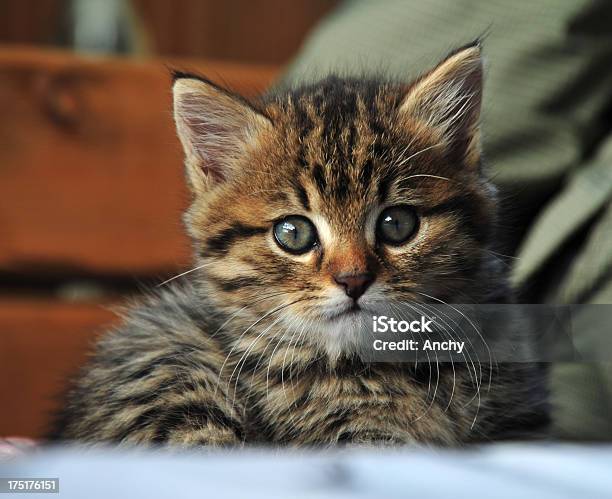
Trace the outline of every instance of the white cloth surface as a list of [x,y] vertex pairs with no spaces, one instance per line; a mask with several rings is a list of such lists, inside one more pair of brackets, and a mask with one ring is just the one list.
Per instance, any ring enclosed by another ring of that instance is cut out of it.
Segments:
[[[106,449],[87,450],[72,448],[47,449],[0,466],[0,477],[29,477],[60,478],[60,498],[90,499],[113,498],[241,498],[257,499],[290,498],[470,498],[576,498],[612,498],[612,446],[541,445],[498,444],[469,450],[410,449],[393,450],[356,448],[334,451],[296,451],[261,449],[248,449],[237,451],[179,452]],[[21,497],[55,497],[48,494],[29,494]]]

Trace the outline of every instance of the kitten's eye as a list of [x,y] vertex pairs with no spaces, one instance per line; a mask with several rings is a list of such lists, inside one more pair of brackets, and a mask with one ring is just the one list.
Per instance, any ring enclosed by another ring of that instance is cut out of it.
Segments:
[[317,244],[317,237],[316,230],[312,222],[303,216],[294,215],[284,218],[275,224],[273,230],[276,241],[280,247],[289,252],[297,254],[301,254],[311,250]]
[[417,215],[414,209],[408,206],[402,205],[387,208],[383,211],[378,219],[376,228],[378,239],[385,243],[393,245],[398,245],[405,242],[416,232],[419,222]]

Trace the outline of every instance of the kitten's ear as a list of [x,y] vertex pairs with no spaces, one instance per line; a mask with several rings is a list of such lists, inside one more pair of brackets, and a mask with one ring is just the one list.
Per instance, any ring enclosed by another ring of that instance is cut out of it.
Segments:
[[187,174],[191,187],[196,194],[205,192],[214,185],[227,179],[234,173],[241,158],[249,147],[257,143],[260,133],[271,126],[270,120],[239,97],[235,96],[211,83],[198,78],[177,74],[173,86],[174,114],[177,132],[185,152]]
[[399,111],[439,131],[441,141],[453,147],[467,162],[475,165],[479,162],[480,150],[480,140],[479,125],[482,94],[483,68],[480,45],[474,44],[454,52],[437,66],[414,83],[407,92]]

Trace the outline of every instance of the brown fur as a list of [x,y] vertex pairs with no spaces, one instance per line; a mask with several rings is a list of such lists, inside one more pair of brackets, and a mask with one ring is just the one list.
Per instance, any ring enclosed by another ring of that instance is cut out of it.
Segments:
[[[186,280],[131,310],[122,328],[105,336],[71,395],[58,436],[92,442],[164,443],[213,445],[261,442],[297,445],[376,442],[454,445],[475,440],[500,438],[542,423],[546,419],[542,375],[534,365],[504,365],[495,370],[487,391],[465,366],[438,365],[439,371],[405,364],[366,364],[356,357],[354,332],[324,316],[330,300],[343,295],[333,277],[343,273],[375,275],[375,281],[360,301],[366,311],[382,299],[400,302],[490,303],[511,301],[503,270],[490,252],[496,209],[494,190],[483,175],[480,163],[479,123],[482,71],[479,46],[472,46],[452,54],[435,69],[410,85],[332,77],[310,86],[275,93],[249,104],[204,80],[182,76],[175,81],[175,109],[178,133],[185,149],[188,179],[195,198],[184,219],[194,245],[194,270]],[[411,205],[421,218],[418,233],[403,246],[389,247],[376,240],[374,222],[384,206]],[[321,243],[304,255],[290,255],[276,244],[271,231],[274,222],[288,215],[306,215],[316,226]],[[432,382],[439,386],[432,397]]]

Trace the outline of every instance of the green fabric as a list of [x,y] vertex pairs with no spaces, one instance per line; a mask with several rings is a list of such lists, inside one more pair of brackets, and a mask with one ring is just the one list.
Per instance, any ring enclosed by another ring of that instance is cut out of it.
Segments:
[[[611,303],[604,300],[605,281],[612,273],[612,205],[608,204],[604,213],[590,232],[582,250],[576,255],[572,264],[558,288],[556,301],[566,303],[580,302],[583,296],[588,296],[589,303]],[[608,279],[608,284],[612,283],[612,280]]]
[[[604,112],[612,107],[612,2],[589,0],[487,0],[389,0],[385,1],[347,0],[315,30],[288,71],[284,82],[312,80],[331,71],[349,75],[386,74],[408,80],[429,68],[451,50],[486,33],[484,51],[487,64],[483,111],[484,151],[492,175],[512,213],[504,228],[509,235],[508,248],[518,256],[511,279],[527,301],[559,303],[612,303],[612,127]],[[561,364],[553,366],[552,386],[557,434],[569,438],[612,438],[612,368],[608,365]],[[595,344],[602,339],[601,331],[581,339]]]
[[551,381],[552,402],[555,409],[553,421],[553,433],[559,438],[597,441],[603,439],[609,439],[612,434],[612,420],[611,416],[612,408],[612,364],[577,364],[561,364],[553,366]]
[[[568,183],[544,209],[533,224],[529,234],[522,243],[519,253],[521,257],[514,269],[514,278],[516,285],[524,282],[555,253],[557,249],[609,202],[612,194],[612,135],[604,144],[594,160],[585,164],[569,178]],[[612,241],[608,238],[608,251],[602,251],[605,238],[603,232],[594,242],[584,248],[586,261],[576,266],[578,271],[572,271],[557,296],[556,302],[572,303],[577,300],[580,287],[585,291],[595,283],[598,278],[589,271],[595,268],[592,264],[596,261],[600,262],[596,275],[606,271],[612,261]],[[609,227],[609,221],[603,216],[598,225]],[[595,229],[596,234],[604,229]]]

